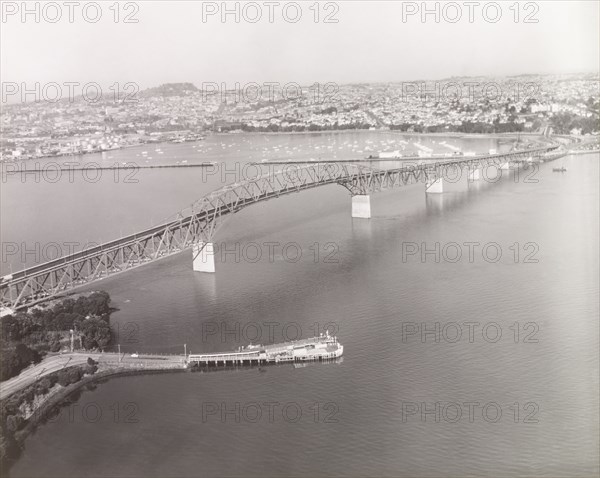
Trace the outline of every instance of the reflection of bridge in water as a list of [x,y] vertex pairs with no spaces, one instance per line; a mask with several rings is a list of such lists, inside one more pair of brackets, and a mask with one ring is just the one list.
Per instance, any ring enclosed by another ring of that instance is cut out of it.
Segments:
[[0,284],[0,302],[4,312],[34,304],[61,293],[189,249],[193,249],[193,267],[196,272],[215,272],[214,252],[212,240],[217,229],[227,217],[250,205],[289,194],[331,184],[338,184],[348,189],[352,198],[352,218],[371,218],[370,195],[379,191],[423,182],[427,193],[443,193],[446,182],[455,182],[466,173],[469,182],[485,179],[488,168],[493,167],[495,172],[521,168],[524,163],[540,161],[548,154],[555,155],[560,153],[559,146],[553,145],[542,148],[514,151],[508,153],[482,156],[453,158],[445,161],[424,162],[379,170],[362,164],[334,162],[316,162],[303,165],[291,165],[270,173],[225,186],[206,195],[169,222],[110,242],[5,276]]

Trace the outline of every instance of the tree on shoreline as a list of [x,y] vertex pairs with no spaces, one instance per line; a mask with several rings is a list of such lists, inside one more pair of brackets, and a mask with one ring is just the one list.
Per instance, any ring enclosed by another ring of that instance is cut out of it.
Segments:
[[67,298],[51,307],[44,309],[37,307],[27,311],[5,316],[0,319],[2,360],[0,368],[0,382],[18,375],[26,367],[41,360],[41,354],[49,351],[58,352],[67,342],[72,329],[81,334],[81,345],[86,349],[103,349],[111,342],[110,317],[110,295],[103,291],[92,293],[86,296],[81,295],[77,299]]
[[41,360],[41,356],[38,351],[31,348],[24,344],[20,343],[12,350],[7,350],[2,352],[2,362],[0,368],[0,380],[3,381],[8,379],[18,374],[23,369],[34,363],[39,363]]

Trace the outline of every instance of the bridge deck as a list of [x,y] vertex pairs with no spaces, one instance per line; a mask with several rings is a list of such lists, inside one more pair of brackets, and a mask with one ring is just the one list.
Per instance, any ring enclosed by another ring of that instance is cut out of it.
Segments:
[[339,184],[347,188],[353,195],[428,181],[439,176],[447,165],[466,167],[522,161],[531,157],[540,157],[544,154],[559,149],[558,144],[547,147],[516,151],[502,154],[452,158],[447,160],[385,169],[374,169],[354,164],[343,163],[317,162],[291,171],[285,170],[225,186],[205,196],[195,204],[189,213],[181,213],[179,218],[148,229],[5,276],[0,281],[0,302],[3,307],[14,309],[31,305],[63,292],[145,264],[190,248],[195,244],[208,242],[225,216],[232,214],[250,205],[284,195],[330,184]]

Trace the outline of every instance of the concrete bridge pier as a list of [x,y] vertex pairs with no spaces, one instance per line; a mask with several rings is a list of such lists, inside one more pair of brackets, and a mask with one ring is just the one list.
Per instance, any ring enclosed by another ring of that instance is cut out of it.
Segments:
[[468,173],[468,181],[471,182],[478,181],[482,179],[482,167],[480,166],[470,169]]
[[509,176],[511,171],[517,171],[522,168],[523,164],[522,162],[516,162],[508,161],[510,162],[503,163],[500,168],[501,172],[502,175],[508,177]]
[[502,175],[506,174],[508,175],[513,168],[513,164],[509,161],[506,162],[501,164],[500,169]]
[[448,192],[456,192],[467,191],[471,171],[468,167],[459,165],[444,165],[444,166],[436,169],[435,173],[432,173],[428,176],[426,184],[426,193],[438,194]]
[[440,194],[444,192],[444,181],[443,177],[439,177],[427,181],[426,186],[426,193],[429,193]]
[[370,195],[366,194],[362,194],[358,195],[352,195],[352,218],[364,218],[369,219],[371,218],[371,214]]
[[193,246],[193,270],[197,272],[215,273],[214,244],[211,242],[199,242]]

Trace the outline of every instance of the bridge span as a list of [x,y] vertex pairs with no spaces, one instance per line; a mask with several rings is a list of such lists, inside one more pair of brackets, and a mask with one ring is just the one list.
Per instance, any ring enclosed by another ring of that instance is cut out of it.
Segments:
[[352,217],[367,219],[371,217],[370,195],[379,191],[423,182],[427,193],[443,193],[449,167],[467,174],[469,182],[482,179],[486,169],[492,166],[498,170],[517,169],[524,163],[542,161],[544,156],[562,154],[557,144],[542,148],[527,149],[492,155],[454,158],[444,161],[415,164],[388,169],[378,169],[354,163],[315,162],[302,166],[296,165],[219,188],[203,197],[190,207],[178,213],[175,219],[143,231],[4,276],[0,283],[0,302],[2,315],[41,302],[59,294],[189,249],[193,249],[193,269],[202,272],[215,272],[213,236],[224,220],[247,206],[281,196],[331,184],[341,185],[349,191],[352,199]]

